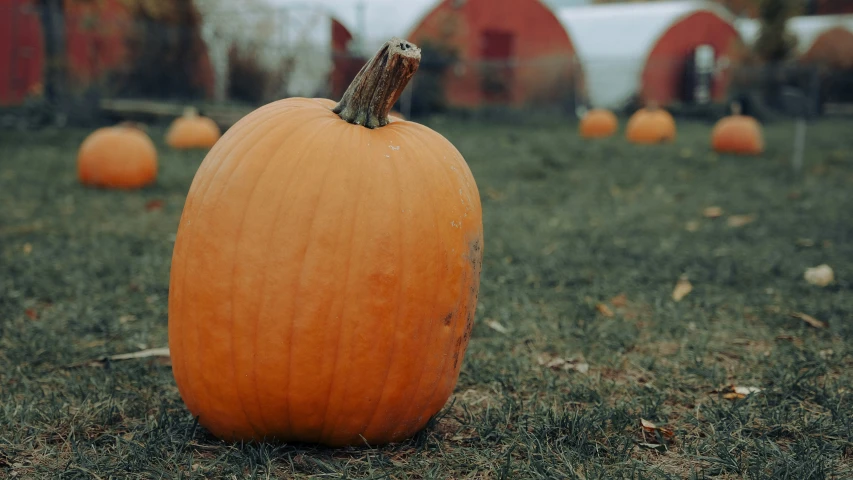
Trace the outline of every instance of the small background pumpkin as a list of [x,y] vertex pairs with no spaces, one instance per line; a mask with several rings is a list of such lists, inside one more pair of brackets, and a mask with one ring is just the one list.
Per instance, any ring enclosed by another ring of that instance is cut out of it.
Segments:
[[618,120],[614,113],[605,109],[592,109],[585,113],[580,122],[579,128],[581,136],[585,138],[602,138],[611,136],[618,130]]
[[158,167],[156,147],[146,133],[131,124],[123,124],[99,129],[88,136],[80,146],[77,159],[78,178],[81,184],[98,187],[127,189],[143,187],[152,183],[156,180]]
[[746,155],[757,155],[762,153],[764,149],[764,141],[761,127],[757,120],[751,116],[741,115],[739,103],[733,103],[732,108],[732,115],[720,119],[712,131],[711,139],[712,147],[716,152]]
[[632,115],[627,124],[626,129],[626,136],[629,141],[639,144],[654,144],[674,141],[676,134],[676,125],[672,116],[665,110],[652,105],[639,110]]
[[180,149],[190,149],[194,148],[209,149],[217,142],[221,135],[221,132],[218,126],[212,119],[198,115],[198,111],[193,107],[187,107],[184,112],[183,116],[175,119],[168,130],[166,137],[166,143],[173,148]]

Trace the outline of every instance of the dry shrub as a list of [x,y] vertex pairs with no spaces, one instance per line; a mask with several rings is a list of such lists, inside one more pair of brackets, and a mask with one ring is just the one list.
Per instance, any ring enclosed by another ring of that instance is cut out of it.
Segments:
[[212,90],[213,76],[205,44],[201,36],[201,16],[192,0],[127,0],[133,21],[133,27],[128,39],[129,67],[121,74],[120,93],[133,96],[161,98],[198,98],[209,94]]
[[250,47],[241,47],[232,43],[228,53],[228,85],[227,94],[230,99],[256,104],[272,99],[280,92],[286,90],[287,79],[293,68],[293,58],[284,57],[276,68],[266,68],[261,64],[256,50]]

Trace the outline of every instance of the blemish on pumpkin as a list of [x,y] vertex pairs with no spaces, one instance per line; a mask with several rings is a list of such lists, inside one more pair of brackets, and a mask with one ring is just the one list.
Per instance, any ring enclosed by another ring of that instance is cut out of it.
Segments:
[[443,324],[446,326],[449,326],[451,322],[453,316],[453,312],[450,312],[445,316],[443,320]]

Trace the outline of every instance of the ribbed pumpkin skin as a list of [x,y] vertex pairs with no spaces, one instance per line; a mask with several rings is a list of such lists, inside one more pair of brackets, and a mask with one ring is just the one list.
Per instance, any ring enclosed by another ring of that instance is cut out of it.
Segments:
[[177,149],[190,149],[197,148],[206,149],[210,148],[217,142],[221,135],[221,132],[217,124],[210,118],[198,116],[177,117],[170,126],[166,136],[166,143],[171,147]]
[[96,187],[126,189],[140,188],[156,182],[158,168],[156,148],[150,138],[143,132],[135,128],[122,126],[99,128],[84,140],[78,152],[77,164],[78,178],[82,184]]
[[757,155],[762,153],[764,149],[764,142],[761,127],[755,119],[749,116],[739,115],[732,115],[722,119],[717,123],[712,131],[712,147],[716,152],[746,155]]
[[400,121],[372,130],[343,121],[327,107],[330,102],[296,98],[278,101],[258,109],[234,125],[208,154],[194,178],[182,216],[173,253],[169,301],[169,340],[176,383],[189,411],[216,436],[229,440],[260,439],[319,443],[332,446],[378,444],[403,440],[420,430],[445,404],[455,385],[470,335],[477,302],[482,255],[482,215],[478,191],[467,164],[455,148],[440,135],[417,123]]
[[618,121],[615,115],[611,111],[603,109],[591,109],[582,117],[579,128],[581,136],[585,138],[602,138],[611,136],[618,130]]
[[639,110],[632,115],[627,124],[626,129],[626,136],[629,141],[640,144],[654,144],[674,141],[676,134],[676,125],[672,116],[666,111],[662,109],[649,109],[645,108]]

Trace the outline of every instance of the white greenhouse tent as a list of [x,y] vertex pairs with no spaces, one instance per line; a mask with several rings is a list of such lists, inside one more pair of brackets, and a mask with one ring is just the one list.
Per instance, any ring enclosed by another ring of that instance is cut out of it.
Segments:
[[555,12],[573,41],[585,78],[586,92],[593,107],[620,109],[642,88],[642,75],[652,50],[664,34],[679,21],[697,12],[709,12],[730,23],[733,19],[727,10],[715,3],[704,1],[665,1],[645,4],[629,3],[560,8]]
[[332,69],[332,40],[331,36],[333,16],[329,10],[320,5],[269,0],[259,0],[237,4],[217,1],[206,0],[198,3],[202,19],[202,37],[207,45],[215,78],[215,98],[223,99],[227,88],[228,62],[228,52],[234,46],[255,53],[260,65],[273,71],[289,64],[290,73],[286,85],[282,85],[282,91],[272,93],[294,96],[313,96],[327,91],[329,75]]
[[[359,44],[354,47],[364,56],[372,56],[384,42],[393,37],[405,38],[411,31],[437,4],[437,0],[407,0],[403,1],[381,0],[314,0],[309,4],[326,9],[351,30]],[[268,0],[275,5],[281,6],[304,5],[305,1],[293,0]]]

